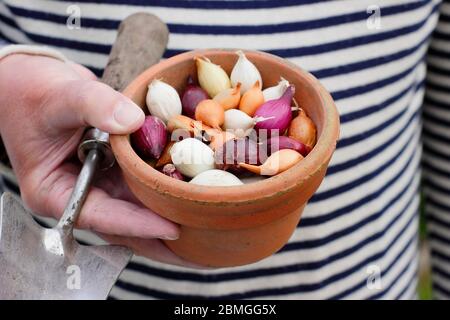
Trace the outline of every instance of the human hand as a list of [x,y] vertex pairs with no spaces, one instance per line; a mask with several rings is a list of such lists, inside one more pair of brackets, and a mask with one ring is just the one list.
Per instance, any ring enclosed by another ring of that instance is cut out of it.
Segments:
[[[0,60],[0,132],[18,180],[23,201],[33,211],[42,215],[58,218],[62,215],[81,167],[75,155],[85,126],[92,126],[113,134],[124,134],[133,132],[141,126],[145,117],[143,111],[129,99],[106,85],[96,81],[95,75],[80,65],[62,62],[53,58],[15,54]],[[159,239],[176,239],[179,233],[178,226],[143,207],[128,189],[117,166],[105,172],[99,172],[86,200],[76,226],[93,230],[111,242],[128,246],[137,254],[163,262],[181,265],[191,265],[172,253]]]

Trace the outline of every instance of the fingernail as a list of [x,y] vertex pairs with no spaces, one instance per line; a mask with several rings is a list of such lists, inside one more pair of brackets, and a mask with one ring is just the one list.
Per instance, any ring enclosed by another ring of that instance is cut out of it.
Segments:
[[113,115],[114,119],[121,127],[128,128],[134,128],[136,124],[142,120],[144,116],[143,111],[137,106],[131,103],[121,101],[115,106],[115,110]]
[[161,239],[166,240],[175,240],[179,239],[179,236],[177,235],[165,235],[167,236],[162,236]]

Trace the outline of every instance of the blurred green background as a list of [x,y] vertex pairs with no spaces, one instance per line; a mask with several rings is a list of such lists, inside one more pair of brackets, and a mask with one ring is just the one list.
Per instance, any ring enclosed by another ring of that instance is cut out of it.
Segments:
[[419,225],[420,231],[420,243],[419,241],[420,249],[420,253],[419,257],[420,261],[419,272],[418,291],[418,295],[419,299],[424,300],[432,300],[432,292],[431,275],[430,268],[429,249],[426,234],[426,226],[424,214],[424,198],[422,195],[421,199],[420,214],[420,221]]

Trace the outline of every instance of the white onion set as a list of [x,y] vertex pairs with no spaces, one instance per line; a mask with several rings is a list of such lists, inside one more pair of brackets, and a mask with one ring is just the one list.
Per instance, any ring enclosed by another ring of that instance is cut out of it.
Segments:
[[241,94],[245,94],[258,80],[260,88],[262,88],[263,84],[262,78],[259,71],[253,63],[248,60],[243,51],[240,50],[236,52],[239,58],[232,70],[230,77],[232,86],[235,87],[237,83],[241,83],[241,89],[240,87]]
[[196,58],[196,62],[198,74],[198,78],[200,85],[209,95],[212,98],[221,92],[231,87],[231,83],[229,78],[227,74],[220,66],[213,63],[208,59],[204,57]]
[[166,83],[160,80],[156,79],[149,84],[146,100],[147,106],[150,114],[159,118],[167,124],[169,119],[177,115],[181,114],[182,110],[182,106],[180,98],[177,92],[173,87]]
[[177,170],[187,177],[194,177],[204,171],[214,169],[214,152],[206,145],[197,139],[193,138],[188,138],[174,144],[170,150],[171,159]]
[[225,112],[225,118],[223,128],[228,131],[232,133],[238,137],[244,137],[248,135],[250,130],[252,130],[257,123],[270,119],[269,118],[257,117],[249,117],[246,113],[236,109],[231,109]]
[[223,170],[212,169],[214,170],[208,170],[201,173],[194,177],[189,183],[193,184],[209,186],[229,186],[242,185],[241,180],[231,173]]
[[264,97],[264,101],[267,102],[267,101],[279,99],[290,85],[288,81],[286,79],[282,78],[281,79],[277,85],[272,87],[268,87],[262,91]]

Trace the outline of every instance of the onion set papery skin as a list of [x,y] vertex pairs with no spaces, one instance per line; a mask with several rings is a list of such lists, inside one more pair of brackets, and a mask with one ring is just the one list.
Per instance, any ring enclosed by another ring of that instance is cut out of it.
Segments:
[[195,85],[192,76],[188,76],[187,84],[182,96],[182,105],[183,113],[187,116],[191,118],[195,117],[195,110],[197,106],[200,102],[204,100],[209,99],[207,92],[200,87]]
[[221,92],[231,87],[231,83],[229,78],[227,74],[220,66],[213,63],[208,59],[204,57],[197,57],[195,59],[197,67],[198,77],[199,83],[202,89],[206,91],[211,98],[212,98]]
[[237,61],[232,70],[230,77],[232,86],[236,86],[237,83],[241,83],[241,95],[245,94],[247,91],[251,89],[255,82],[259,81],[260,88],[262,88],[263,83],[261,75],[259,71],[253,63],[249,61],[242,50],[235,52],[239,57]]
[[259,122],[255,125],[255,129],[260,130],[266,130],[269,137],[272,130],[278,130],[280,134],[283,134],[289,126],[292,119],[291,103],[295,90],[293,84],[287,88],[285,92],[279,99],[267,101],[256,110],[255,116],[268,119],[268,120]]

